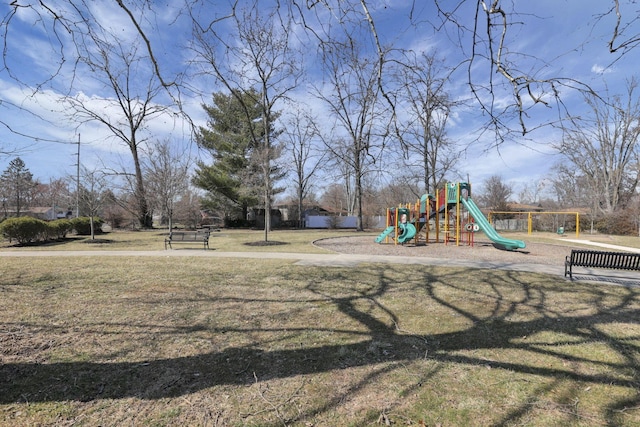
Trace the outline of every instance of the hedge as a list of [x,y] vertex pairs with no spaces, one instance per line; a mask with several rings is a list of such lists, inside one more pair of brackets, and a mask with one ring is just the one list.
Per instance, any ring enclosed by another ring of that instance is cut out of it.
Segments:
[[38,219],[30,217],[18,217],[16,218],[10,218],[4,221],[0,225],[0,232],[11,241],[15,240],[20,244],[24,244],[48,239],[48,223]]
[[[91,219],[88,217],[79,217],[71,220],[73,224],[73,227],[78,235],[91,235]],[[101,234],[102,230],[101,228],[104,222],[101,218],[95,216],[93,220],[94,224],[94,234]]]
[[[77,234],[82,235],[90,235],[90,219],[82,217],[71,220],[64,219],[60,219],[48,222],[31,217],[17,217],[7,219],[0,224],[0,234],[9,239],[10,242],[14,240],[20,244],[24,244],[42,241],[61,239],[65,238],[67,234],[75,229]],[[101,231],[102,220],[98,218],[94,218],[94,225],[96,230]]]
[[58,239],[62,239],[66,237],[68,233],[70,233],[74,228],[73,222],[71,220],[63,219],[59,219],[48,223],[51,233],[50,238]]

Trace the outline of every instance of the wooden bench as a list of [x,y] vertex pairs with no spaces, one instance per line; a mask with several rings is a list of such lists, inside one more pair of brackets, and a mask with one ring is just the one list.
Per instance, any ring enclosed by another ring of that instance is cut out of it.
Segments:
[[572,267],[600,268],[607,269],[630,270],[635,270],[640,271],[640,254],[636,253],[618,252],[611,252],[588,250],[572,250],[570,255],[565,258],[565,278],[568,274],[572,280]]
[[167,248],[167,246],[172,249],[172,243],[191,243],[195,242],[199,243],[203,243],[204,250],[209,248],[209,242],[210,232],[208,231],[192,231],[170,232],[168,236],[165,239],[165,251]]

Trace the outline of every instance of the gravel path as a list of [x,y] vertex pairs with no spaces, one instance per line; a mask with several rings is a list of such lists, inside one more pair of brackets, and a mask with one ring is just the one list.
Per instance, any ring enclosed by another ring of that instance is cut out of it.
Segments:
[[423,257],[483,261],[492,261],[554,265],[564,266],[565,255],[570,255],[572,247],[561,245],[533,243],[527,243],[526,248],[515,251],[500,250],[495,247],[487,240],[476,241],[473,246],[466,245],[456,246],[455,242],[447,244],[441,243],[430,243],[426,245],[422,244],[417,246],[413,244],[397,245],[393,243],[383,244],[375,243],[375,236],[340,237],[318,240],[314,244],[319,247],[339,253],[350,254],[388,255],[412,257]]

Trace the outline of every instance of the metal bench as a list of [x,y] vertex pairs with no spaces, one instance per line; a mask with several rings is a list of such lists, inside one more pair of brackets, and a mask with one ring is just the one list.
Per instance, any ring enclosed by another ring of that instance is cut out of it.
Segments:
[[171,232],[165,239],[165,251],[167,248],[167,246],[172,249],[172,243],[189,243],[194,242],[203,243],[204,250],[209,248],[209,243],[210,231],[202,231],[191,231]]
[[635,270],[640,271],[640,254],[623,252],[611,252],[588,250],[572,250],[570,255],[565,258],[565,278],[568,274],[572,280],[572,267],[600,268],[607,269],[630,270]]

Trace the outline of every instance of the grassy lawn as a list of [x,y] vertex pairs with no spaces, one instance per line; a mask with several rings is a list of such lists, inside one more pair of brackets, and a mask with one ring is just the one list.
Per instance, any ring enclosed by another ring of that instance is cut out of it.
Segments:
[[[400,265],[367,265],[354,268],[299,266],[284,260],[163,257],[161,232],[108,234],[109,243],[87,244],[74,240],[69,247],[160,250],[158,257],[65,256],[42,258],[2,258],[0,269],[0,426],[64,425],[221,426],[355,426],[378,425],[476,426],[640,426],[640,288],[567,282],[558,277],[522,272]],[[244,243],[256,241],[256,236],[223,232],[213,238],[212,248],[228,238],[233,251],[250,250],[320,251],[308,242],[331,232],[275,232],[272,237],[284,245],[248,248]],[[41,250],[37,248],[4,248],[3,250]]]
[[[316,247],[310,244],[313,240],[338,236],[354,235],[363,236],[362,232],[358,233],[353,231],[301,230],[278,230],[270,232],[267,240],[272,244],[266,245],[260,244],[265,241],[264,231],[252,230],[223,230],[211,232],[210,245],[211,249],[229,252],[282,252],[305,253],[327,253],[327,251]],[[117,250],[149,251],[164,251],[164,240],[168,233],[166,229],[161,229],[148,231],[118,231],[97,235],[95,241],[86,236],[79,236],[71,235],[62,242],[53,242],[31,246],[20,247],[5,241],[0,240],[0,250],[27,251],[51,250],[62,251],[109,251]],[[202,244],[193,243],[185,244],[176,243],[176,248],[201,248]],[[367,233],[375,236],[379,233]]]
[[[381,231],[376,229],[365,233],[350,230],[274,230],[268,234],[269,245],[264,245],[264,232],[259,230],[224,230],[211,232],[210,245],[211,249],[227,252],[281,252],[304,253],[326,253],[327,251],[309,244],[314,240],[339,236],[356,236],[371,235],[372,241]],[[168,233],[165,228],[148,231],[123,231],[111,232],[96,236],[96,241],[91,241],[90,237],[71,235],[64,241],[21,247],[0,238],[0,250],[23,251],[111,251],[115,250],[152,251],[164,251],[164,240]],[[499,231],[503,237],[523,240],[530,243],[543,243],[562,244],[563,240],[576,238],[574,233],[567,233],[563,236],[546,232],[537,232],[530,235],[525,232],[511,232]],[[592,235],[582,232],[579,239],[631,247],[640,248],[640,237],[633,236]],[[182,244],[177,243],[175,248],[198,248],[198,243]],[[575,246],[575,242],[566,244]]]

